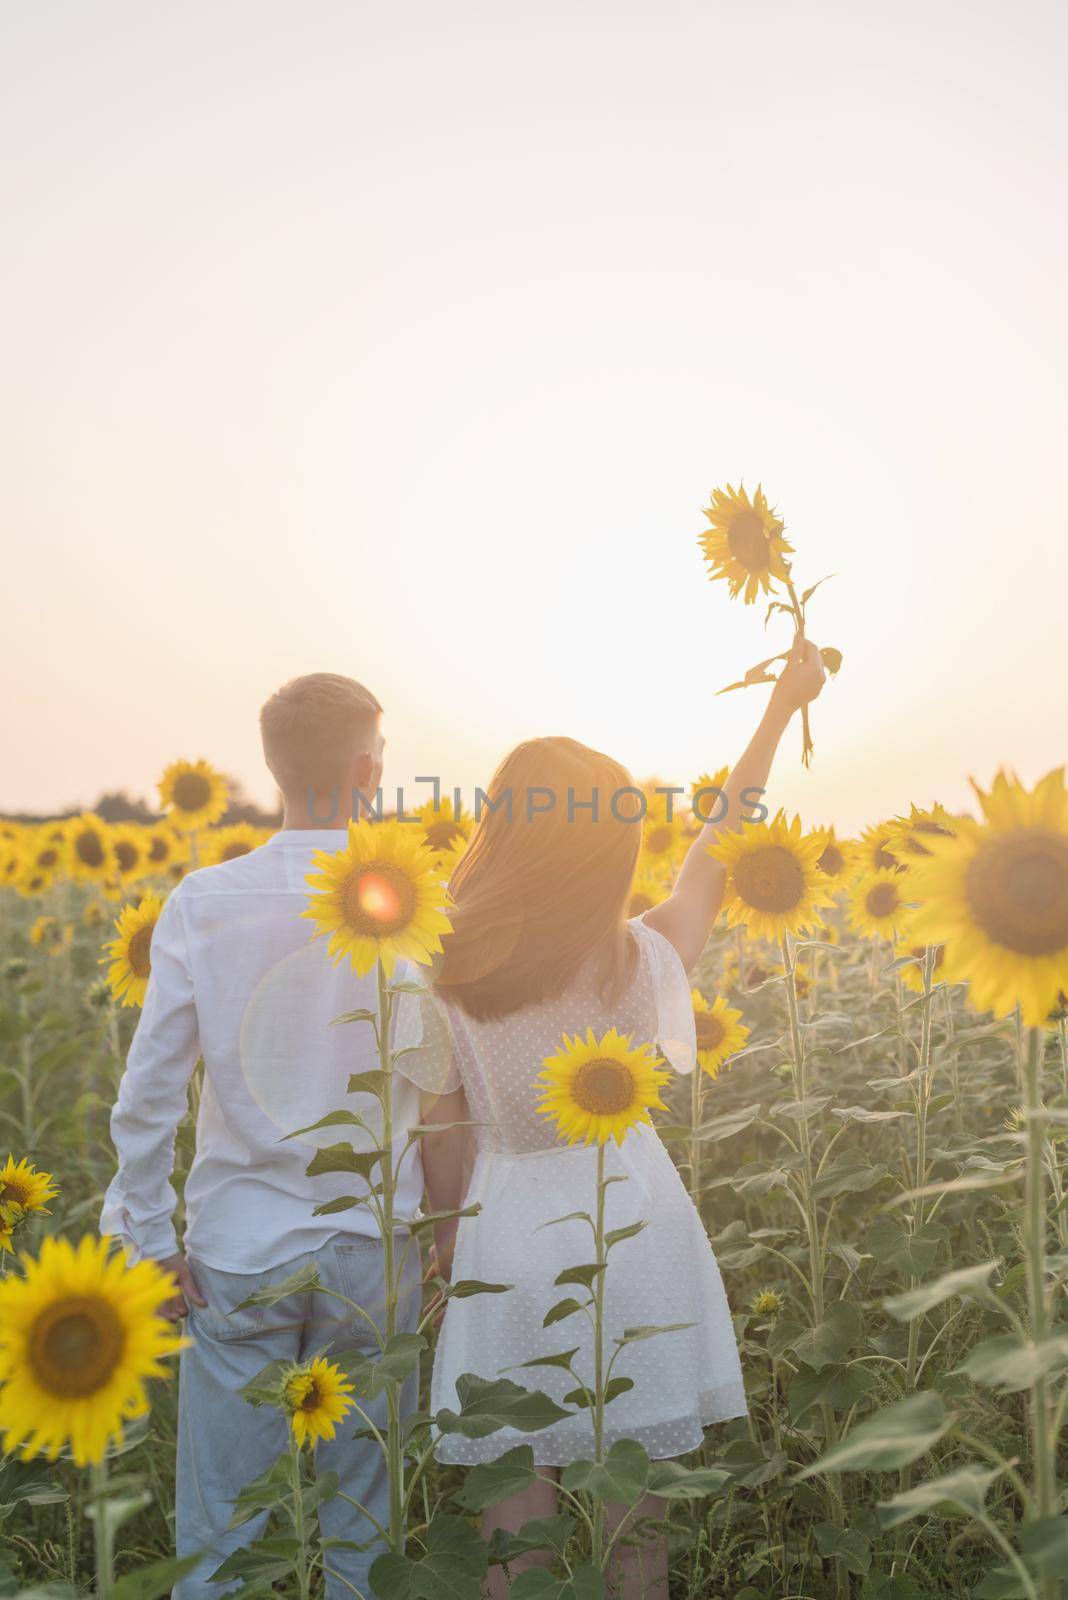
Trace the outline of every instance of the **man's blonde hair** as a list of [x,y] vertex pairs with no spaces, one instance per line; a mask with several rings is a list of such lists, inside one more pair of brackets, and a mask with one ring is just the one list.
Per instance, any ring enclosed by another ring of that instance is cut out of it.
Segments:
[[281,686],[265,703],[259,715],[265,761],[284,792],[295,793],[302,790],[323,793],[341,781],[353,756],[372,749],[377,721],[383,709],[374,695],[356,680],[332,673],[315,673],[298,677]]

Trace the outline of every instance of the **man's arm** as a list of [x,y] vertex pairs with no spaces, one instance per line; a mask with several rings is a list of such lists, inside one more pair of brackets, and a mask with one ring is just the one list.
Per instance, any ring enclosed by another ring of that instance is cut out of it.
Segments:
[[687,853],[670,897],[645,914],[644,921],[666,937],[675,947],[688,971],[700,958],[722,904],[725,882],[725,868],[710,856],[707,849],[725,834],[741,829],[752,803],[742,799],[747,792],[763,793],[781,737],[794,713],[819,695],[825,678],[820,652],[812,642],[798,641],[775,687],[756,731],[740,760],[731,770],[717,807],[724,815],[705,825]]
[[105,1195],[100,1224],[102,1234],[122,1238],[138,1257],[154,1258],[178,1280],[179,1294],[162,1309],[169,1320],[178,1320],[187,1310],[186,1299],[204,1305],[183,1254],[178,1249],[172,1217],[177,1196],[170,1182],[177,1129],[186,1109],[188,1084],[199,1054],[197,1017],[188,963],[180,897],[177,890],[171,894],[154,929],[151,946],[151,971],[141,1017],[131,1045],[111,1120],[111,1134],[118,1158],[117,1172]]

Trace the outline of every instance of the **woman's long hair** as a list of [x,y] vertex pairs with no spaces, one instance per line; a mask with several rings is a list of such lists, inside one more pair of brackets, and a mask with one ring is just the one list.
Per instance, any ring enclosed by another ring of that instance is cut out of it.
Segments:
[[524,1005],[562,994],[588,960],[594,961],[601,993],[610,1001],[620,996],[636,953],[624,924],[630,888],[641,842],[641,793],[624,767],[606,756],[564,736],[524,741],[504,759],[491,781],[487,806],[449,886],[455,909],[435,987],[475,1019],[502,1018]]

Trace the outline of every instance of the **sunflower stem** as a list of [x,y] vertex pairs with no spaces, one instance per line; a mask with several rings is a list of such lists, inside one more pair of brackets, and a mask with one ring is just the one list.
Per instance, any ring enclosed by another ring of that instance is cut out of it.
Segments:
[[[594,1405],[593,1409],[594,1459],[598,1467],[603,1466],[605,1391],[604,1366],[604,1296],[607,1256],[605,1240],[605,1143],[602,1139],[597,1146],[597,1197],[595,1235],[595,1258],[598,1269],[594,1283]],[[597,1567],[603,1569],[604,1553],[604,1500],[599,1496],[595,1496],[592,1521],[592,1560]]]
[[[1026,1154],[1024,1236],[1027,1293],[1032,1343],[1038,1347],[1047,1336],[1049,1315],[1046,1270],[1045,1156],[1044,1143],[1045,1125],[1042,1088],[1043,1029],[1034,1026],[1027,1031],[1026,1048],[1021,1055],[1026,1124]],[[1037,1520],[1055,1515],[1057,1507],[1056,1479],[1048,1400],[1048,1383],[1045,1374],[1039,1373],[1032,1382],[1030,1398],[1035,1513]],[[1053,1595],[1053,1579],[1043,1580],[1042,1595]]]
[[109,1600],[114,1588],[114,1527],[109,1504],[108,1466],[106,1457],[91,1467],[91,1501],[93,1510],[94,1558],[97,1600]]
[[307,1543],[301,1475],[300,1449],[294,1433],[290,1428],[289,1449],[295,1537],[297,1546],[295,1564],[300,1600],[308,1600],[310,1586],[307,1553]]
[[[398,1288],[396,1280],[395,1221],[395,1175],[393,1155],[393,1059],[391,1038],[392,998],[383,966],[380,959],[377,965],[378,1003],[378,1043],[380,1067],[385,1076],[382,1096],[381,1223],[384,1249],[385,1341],[387,1345],[397,1332]],[[386,1448],[389,1497],[389,1524],[390,1546],[394,1553],[403,1555],[405,1547],[405,1504],[404,1459],[400,1409],[400,1386],[390,1382],[386,1392],[387,1408]]]

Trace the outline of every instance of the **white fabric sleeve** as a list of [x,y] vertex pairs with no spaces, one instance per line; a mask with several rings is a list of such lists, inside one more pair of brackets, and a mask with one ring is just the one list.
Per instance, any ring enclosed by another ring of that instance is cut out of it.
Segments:
[[141,1016],[131,1044],[109,1126],[118,1159],[117,1172],[105,1194],[100,1221],[101,1234],[122,1239],[135,1257],[164,1259],[179,1249],[172,1218],[177,1196],[170,1182],[177,1129],[187,1107],[188,1084],[199,1055],[198,1022],[187,955],[179,889],[168,898],[151,937],[151,970]]
[[629,924],[650,961],[653,978],[657,1024],[657,1044],[667,1063],[680,1075],[688,1075],[697,1068],[696,1031],[690,985],[680,957],[670,941],[638,917],[630,920]]
[[393,1040],[394,1050],[404,1050],[396,1064],[396,1071],[425,1093],[440,1095],[454,1092],[460,1087],[461,1081],[445,1007],[430,988],[418,995],[407,993],[398,995],[394,1019]]

